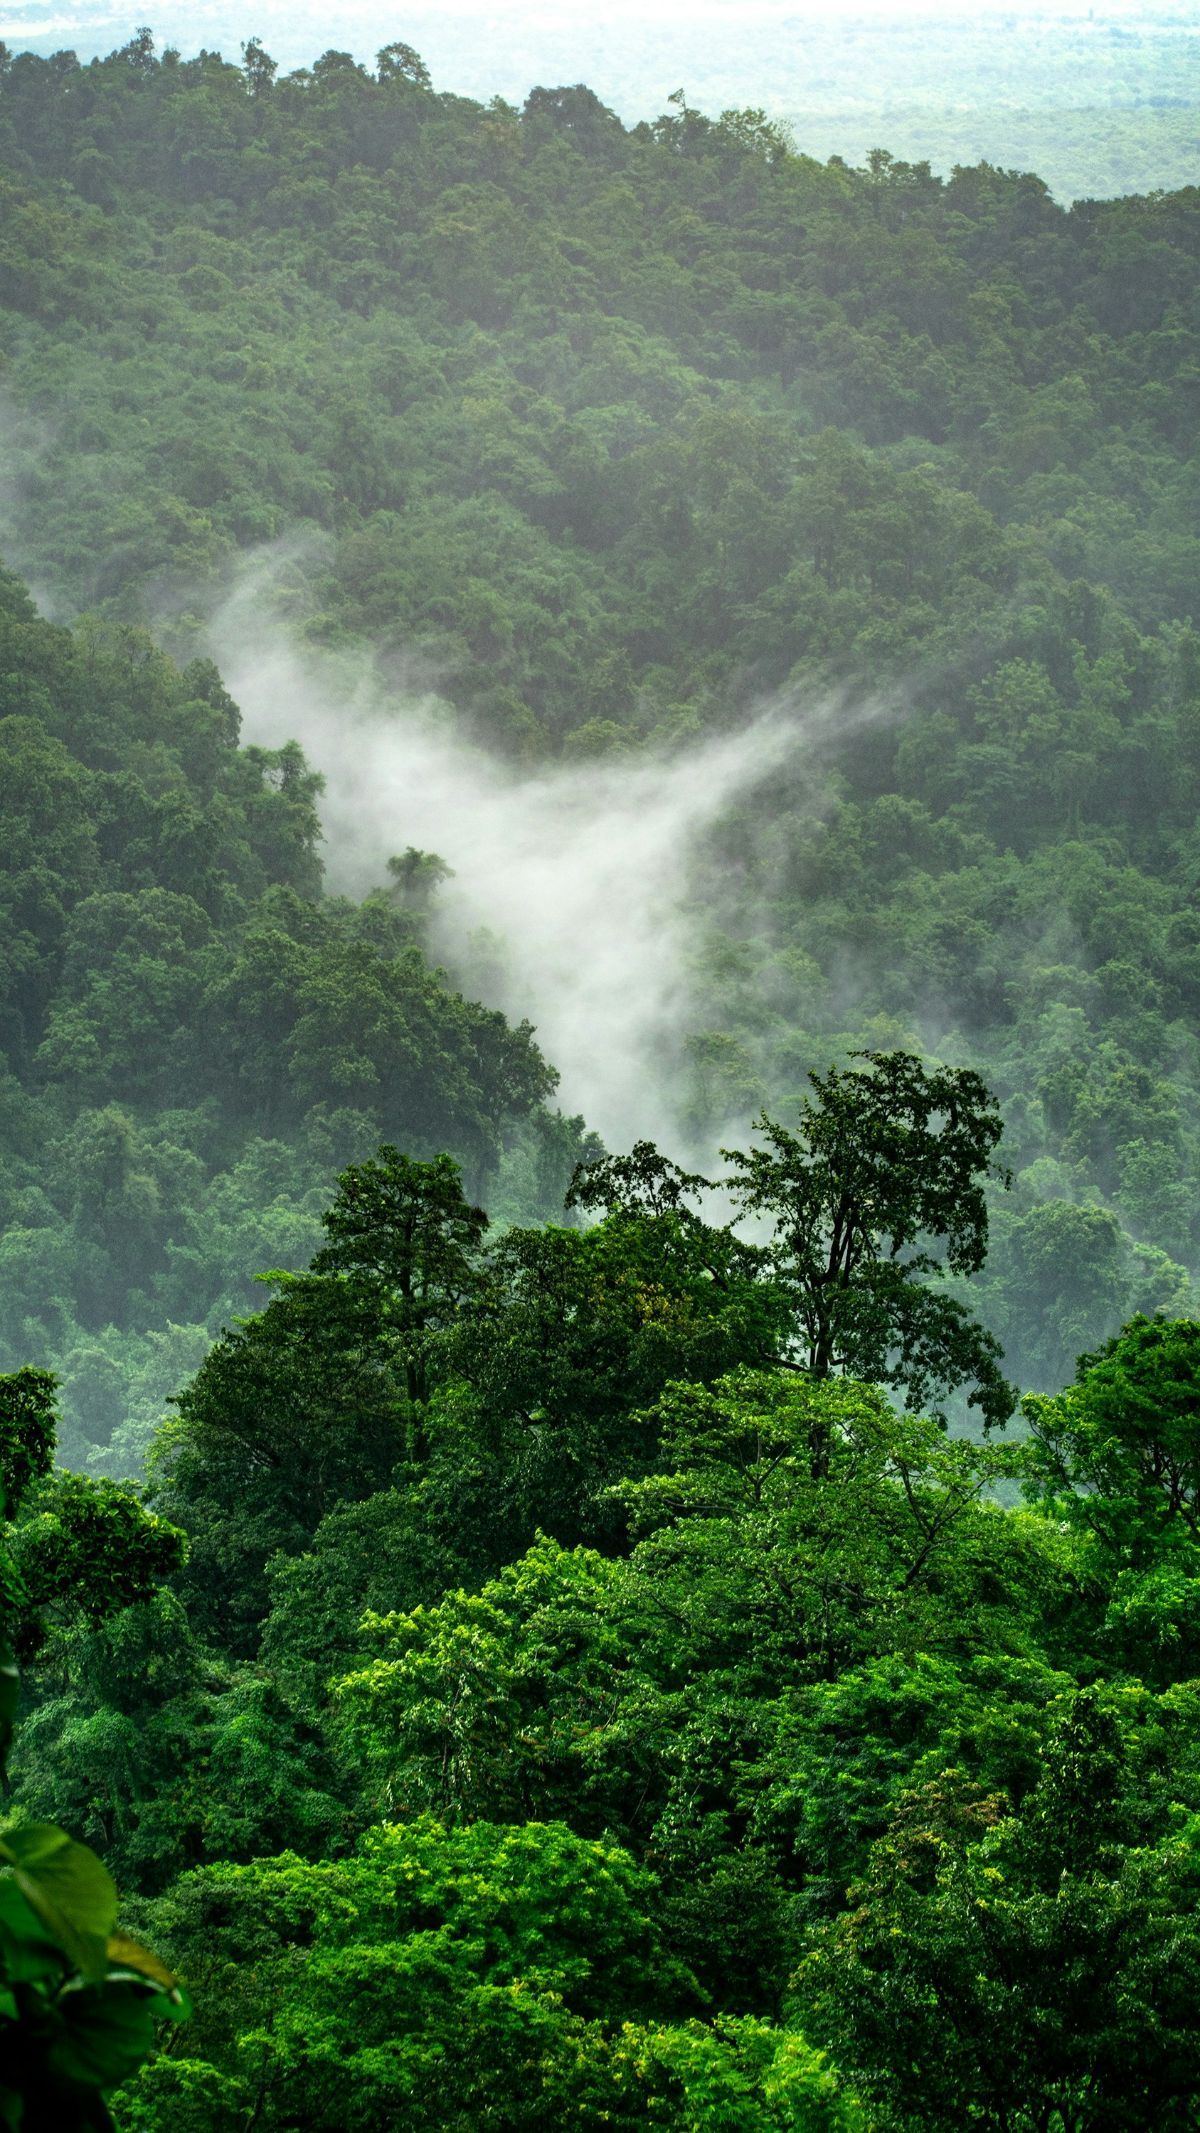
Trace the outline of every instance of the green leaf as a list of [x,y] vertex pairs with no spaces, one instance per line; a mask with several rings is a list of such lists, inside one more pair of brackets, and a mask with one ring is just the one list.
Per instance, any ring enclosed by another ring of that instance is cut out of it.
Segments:
[[6,1831],[0,1839],[0,1856],[13,1866],[16,1883],[47,1931],[86,1978],[101,1979],[107,1969],[106,1943],[117,1917],[118,1899],[114,1881],[96,1855],[52,1824],[32,1824]]
[[116,1979],[102,1984],[68,1987],[58,2002],[63,2026],[47,2052],[47,2068],[55,2079],[79,2086],[109,2090],[137,2070],[153,2049],[155,2038],[155,2020],[160,2008],[160,1996],[137,1984]]
[[112,1968],[108,1982],[131,1981],[152,1988],[158,1995],[154,2015],[179,2021],[189,2019],[193,2006],[185,1989],[156,1955],[131,1938],[119,1933],[109,1937],[106,1953]]
[[18,1887],[15,1878],[0,1874],[0,1971],[8,1984],[51,1981],[56,1987],[62,1979],[68,1960],[58,1943],[46,1937],[41,1922]]
[[169,1992],[175,1989],[176,1981],[169,1969],[153,1953],[131,1938],[121,1933],[109,1935],[106,1947],[107,1959],[114,1968],[133,1971],[141,1977],[152,1980]]

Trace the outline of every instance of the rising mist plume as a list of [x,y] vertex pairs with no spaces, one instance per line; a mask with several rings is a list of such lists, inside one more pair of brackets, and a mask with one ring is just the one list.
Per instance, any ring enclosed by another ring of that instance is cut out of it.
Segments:
[[463,988],[536,1026],[543,1051],[561,1073],[560,1101],[618,1147],[646,1134],[682,1145],[676,1069],[692,1009],[689,957],[705,913],[687,900],[694,864],[725,812],[819,745],[844,707],[776,701],[760,707],[742,727],[663,752],[524,771],[498,759],[462,734],[446,704],[430,694],[385,692],[370,671],[302,643],[283,626],[266,624],[262,577],[250,571],[213,620],[210,644],[243,714],[245,739],[271,746],[296,737],[326,781],[322,806],[330,887],[357,895],[386,880],[386,860],[410,846],[437,853],[454,872],[438,892],[430,944]]

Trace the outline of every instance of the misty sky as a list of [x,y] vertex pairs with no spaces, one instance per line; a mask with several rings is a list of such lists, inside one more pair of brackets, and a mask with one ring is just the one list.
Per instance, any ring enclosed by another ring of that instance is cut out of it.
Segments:
[[[830,0],[607,0],[602,14],[608,22],[626,16],[642,25],[691,27],[700,18],[733,29],[751,19],[766,21],[812,17],[827,27],[838,21],[959,19],[964,11],[951,0],[848,0],[848,4],[830,4]],[[202,4],[184,9],[168,5],[132,7],[20,5],[0,11],[0,33],[17,45],[61,31],[111,32],[116,42],[150,15],[154,23],[196,23],[215,10]],[[1081,0],[972,0],[972,17],[987,13],[1069,19],[1130,16],[1183,22],[1192,16],[1200,27],[1200,9],[1163,0],[1104,0],[1097,6]],[[491,10],[477,0],[441,0],[437,12],[444,17],[486,18],[491,14],[524,32],[536,27],[560,31],[570,25],[596,27],[597,9],[585,0],[560,0],[553,6],[542,4]],[[333,5],[320,15],[332,28],[340,19],[373,20],[380,38],[397,35],[413,18],[431,11],[422,7],[403,9],[403,22],[390,9]],[[284,8],[269,3],[245,6],[246,23],[268,16],[304,18],[304,6]]]
[[1011,21],[1130,21],[1200,29],[1200,9],[1193,0],[1002,0],[973,0],[969,10],[952,0],[747,0],[609,0],[601,11],[581,0],[506,8],[483,0],[440,0],[396,10],[365,0],[333,0],[320,8],[310,0],[198,0],[186,7],[174,0],[136,0],[131,7],[54,5],[52,0],[27,0],[27,4],[0,9],[0,36],[13,47],[45,51],[69,43],[85,58],[120,45],[147,19],[160,44],[171,43],[187,53],[216,44],[231,58],[248,35],[260,34],[288,65],[302,63],[334,44],[368,58],[379,44],[399,36],[450,58],[468,30],[475,57],[482,36],[489,57],[502,72],[505,44],[555,57],[568,37],[594,48],[615,31],[618,36],[633,29],[643,44],[676,37],[684,54],[704,35],[733,45],[739,34],[778,27],[783,36],[809,22],[823,33],[864,24],[952,23],[959,29],[994,17],[998,32]]

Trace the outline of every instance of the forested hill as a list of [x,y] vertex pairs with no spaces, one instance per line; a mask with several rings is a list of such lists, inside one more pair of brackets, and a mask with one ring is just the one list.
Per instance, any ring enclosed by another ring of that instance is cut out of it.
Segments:
[[[881,154],[860,174],[793,154],[759,113],[707,120],[683,104],[630,133],[583,88],[533,92],[523,112],[432,94],[417,56],[389,47],[376,79],[336,52],[283,81],[253,44],[245,61],[156,59],[148,36],[103,63],[5,57],[0,94],[8,399],[39,416],[17,532],[36,577],[86,603],[144,593],[147,579],[177,574],[190,591],[236,547],[312,522],[338,536],[337,562],[320,582],[331,628],[378,631],[458,657],[461,688],[518,738],[553,744],[594,717],[665,716],[739,678],[771,684],[822,665],[885,670],[946,651],[976,664],[1012,641],[1020,605],[1079,577],[1105,587],[1143,629],[1188,610],[1199,547],[1188,467],[1195,419],[1192,343],[1200,204],[1195,192],[1058,208],[1038,180],[979,167],[942,181]],[[1073,620],[1087,652],[1097,623]]]
[[[625,127],[583,87],[534,91],[522,111],[439,94],[407,45],[386,46],[372,75],[338,52],[284,80],[262,47],[185,62],[142,35],[106,61],[0,59],[0,356],[6,438],[0,677],[0,1788],[0,2119],[2,2133],[536,2133],[562,2125],[750,2133],[1185,2133],[1200,2117],[1200,1326],[1193,1309],[1200,1143],[1200,649],[1196,604],[1200,192],[1060,208],[1033,177],[808,160],[754,110]],[[776,732],[772,772],[728,793],[621,979],[669,1002],[648,1099],[677,1115],[679,1147],[600,1148],[520,1013],[510,1021],[433,962],[456,855],[423,835],[421,784],[375,776],[415,687],[449,757],[468,739],[528,845],[520,794],[574,767],[574,938],[551,983],[588,958],[592,788],[647,793]],[[358,901],[328,892],[320,867],[321,760],[247,730],[211,650],[240,604],[243,693],[283,640],[299,697],[329,688],[330,781],[349,763],[394,839]],[[688,1151],[725,1142],[720,1204]]]
[[[627,129],[583,87],[535,90],[522,111],[436,93],[414,51],[390,45],[371,74],[338,52],[285,79],[253,40],[242,63],[156,53],[148,33],[101,63],[6,55],[0,74],[0,344],[10,473],[4,491],[9,560],[63,611],[156,621],[187,665],[198,629],[246,551],[286,538],[288,617],[324,643],[370,646],[383,672],[430,673],[488,747],[521,763],[606,758],[732,724],[764,696],[798,707],[870,696],[886,716],[848,719],[829,774],[799,765],[715,837],[672,1076],[684,1140],[710,1143],[765,1102],[787,1111],[806,1075],[858,1044],[905,1044],[980,1066],[1000,1092],[1016,1186],[998,1212],[983,1307],[1020,1381],[1052,1387],[1135,1307],[1179,1306],[1200,1252],[1191,1178],[1200,1148],[1196,884],[1200,643],[1190,621],[1200,567],[1195,459],[1200,193],[1057,207],[1040,181],[979,166],[944,181],[879,153],[863,171],[806,159],[754,110],[708,120],[677,99],[658,122]],[[164,1308],[194,1322],[183,1259],[135,1323]],[[128,1316],[106,1296],[85,1321],[89,1354]],[[269,1193],[291,1208],[320,1182],[312,1166]],[[130,1101],[93,1077],[86,1101]],[[516,1211],[542,1205],[525,1179]]]
[[0,1045],[0,1368],[51,1360],[63,1375],[71,1425],[61,1449],[69,1461],[136,1470],[168,1396],[199,1362],[223,1319],[254,1300],[253,1277],[269,1264],[305,1262],[315,1244],[324,1188],[349,1153],[391,1131],[421,1149],[455,1148],[482,1190],[505,1156],[515,1207],[555,1207],[579,1147],[577,1133],[544,1110],[555,1081],[528,1031],[456,996],[421,954],[420,871],[401,859],[387,886],[358,905],[322,896],[315,778],[297,749],[238,748],[238,714],[210,663],[175,670],[142,631],[98,622],[72,635],[40,620],[15,580],[0,577]]

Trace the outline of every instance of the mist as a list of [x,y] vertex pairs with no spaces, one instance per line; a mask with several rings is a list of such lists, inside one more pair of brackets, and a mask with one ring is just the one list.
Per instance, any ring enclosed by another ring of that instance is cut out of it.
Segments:
[[295,737],[326,782],[321,806],[329,887],[356,896],[387,881],[386,861],[411,846],[436,853],[453,870],[434,903],[429,947],[464,991],[535,1025],[542,1050],[561,1075],[558,1101],[618,1148],[641,1136],[661,1138],[678,1151],[686,1139],[680,1114],[682,1050],[695,1006],[689,970],[717,890],[697,888],[698,863],[723,814],[811,756],[817,780],[822,741],[845,720],[845,706],[777,701],[755,707],[740,728],[665,752],[521,771],[469,740],[447,703],[430,693],[385,690],[369,665],[316,651],[270,619],[261,576],[250,570],[210,625],[209,645],[242,712],[244,739],[272,747]]
[[29,544],[28,501],[30,487],[52,450],[55,439],[52,420],[20,406],[7,390],[0,386],[0,563],[20,576],[43,617],[56,621],[68,619],[70,611],[50,577],[38,570]]

